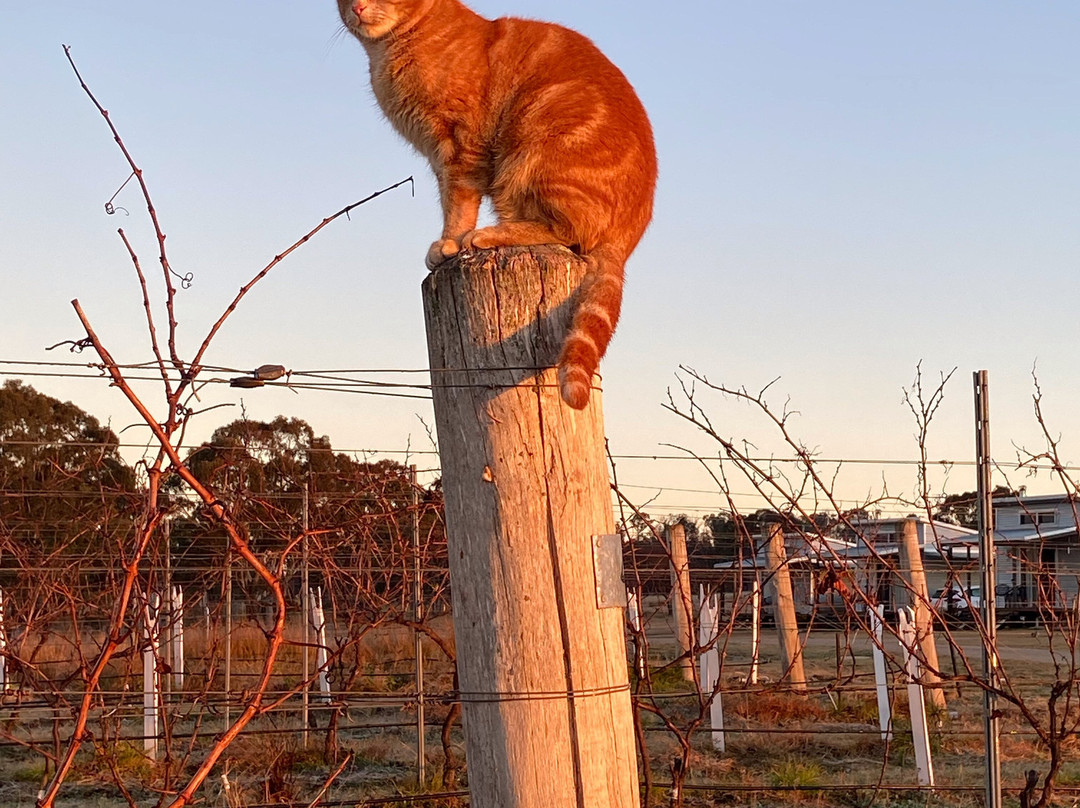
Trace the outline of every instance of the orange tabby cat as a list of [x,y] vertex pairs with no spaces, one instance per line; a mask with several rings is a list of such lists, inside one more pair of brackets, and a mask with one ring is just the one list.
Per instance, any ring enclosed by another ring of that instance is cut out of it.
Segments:
[[[621,308],[624,265],[650,222],[657,169],[655,149],[649,120],[631,85],[620,71],[584,36],[554,24],[511,18],[486,20],[456,0],[338,0],[341,18],[367,50],[374,96],[395,128],[428,158],[439,182],[444,218],[443,236],[430,247],[426,262],[432,268],[460,250],[515,245],[558,244],[569,246],[590,259],[590,269],[580,292],[572,325],[558,361],[561,397],[578,410],[588,403],[592,377],[611,339]],[[475,228],[483,196],[490,196],[499,222],[492,227]]]

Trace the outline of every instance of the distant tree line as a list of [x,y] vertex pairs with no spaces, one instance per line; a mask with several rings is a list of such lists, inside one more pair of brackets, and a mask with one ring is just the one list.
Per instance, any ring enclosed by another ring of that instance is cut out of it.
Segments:
[[[242,527],[253,549],[270,560],[294,543],[308,525],[313,585],[324,584],[356,599],[358,592],[403,600],[403,558],[419,535],[425,556],[446,556],[439,483],[416,488],[407,465],[388,460],[367,462],[333,450],[329,437],[315,435],[312,427],[301,419],[280,416],[268,422],[239,419],[219,428],[186,458],[198,480],[212,486]],[[64,609],[71,599],[60,592],[72,585],[89,594],[102,593],[100,612],[106,614],[114,575],[111,561],[121,557],[143,503],[138,464],[132,467],[121,457],[118,435],[73,403],[59,401],[19,381],[6,381],[0,393],[0,587],[36,585],[43,601],[34,608]],[[216,522],[185,492],[178,476],[165,482],[170,509],[168,551],[173,582],[195,582],[219,598],[228,544]],[[237,574],[234,586],[251,585],[255,598],[259,585],[250,570]],[[289,554],[293,570],[300,564],[298,546]],[[292,594],[298,595],[298,579],[289,581]]]

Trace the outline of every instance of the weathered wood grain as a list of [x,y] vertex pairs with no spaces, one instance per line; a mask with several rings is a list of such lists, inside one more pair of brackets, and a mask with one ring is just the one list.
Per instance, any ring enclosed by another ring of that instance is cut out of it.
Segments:
[[424,281],[423,291],[447,520],[455,631],[467,743],[467,761],[473,808],[628,808],[638,805],[636,762],[628,684],[623,609],[597,609],[591,536],[613,532],[599,389],[583,411],[574,411],[561,400],[553,367],[571,318],[573,294],[585,272],[585,262],[561,248],[512,248],[461,255],[440,267]]

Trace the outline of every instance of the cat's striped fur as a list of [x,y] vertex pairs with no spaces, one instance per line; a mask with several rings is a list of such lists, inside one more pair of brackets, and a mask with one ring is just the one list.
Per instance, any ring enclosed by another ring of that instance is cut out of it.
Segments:
[[[585,36],[553,24],[513,18],[486,20],[456,0],[338,0],[342,20],[368,51],[374,95],[393,126],[428,159],[439,181],[444,217],[443,235],[429,249],[428,265],[433,267],[462,249],[560,243],[581,252],[592,265],[579,293],[572,327],[558,361],[561,395],[570,406],[581,409],[588,402],[592,378],[614,332],[621,306],[624,266],[651,219],[657,165],[652,131],[644,109],[625,76]],[[481,197],[490,196],[499,222],[492,227],[476,228]]]

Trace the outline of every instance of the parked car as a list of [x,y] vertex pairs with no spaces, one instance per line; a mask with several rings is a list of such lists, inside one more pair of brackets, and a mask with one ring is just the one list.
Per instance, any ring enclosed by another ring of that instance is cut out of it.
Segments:
[[981,588],[977,586],[965,588],[954,585],[948,588],[936,590],[931,597],[931,601],[934,607],[940,612],[954,613],[971,609],[978,610],[981,606]]

